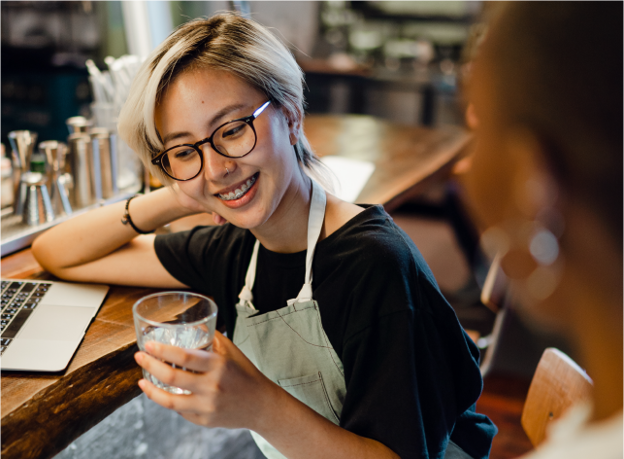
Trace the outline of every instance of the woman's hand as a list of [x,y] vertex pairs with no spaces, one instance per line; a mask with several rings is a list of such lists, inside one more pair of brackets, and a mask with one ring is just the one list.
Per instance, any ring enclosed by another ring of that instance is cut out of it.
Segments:
[[187,209],[193,213],[212,213],[215,224],[220,225],[227,223],[225,219],[211,209],[206,207],[206,206],[193,198],[184,193],[179,187],[178,183],[174,183],[171,187],[172,192],[175,196],[181,206]]
[[[397,455],[379,442],[359,436],[332,423],[290,395],[263,375],[230,340],[217,332],[213,344],[213,352],[180,348],[153,342],[145,343],[148,353],[138,352],[135,357],[140,366],[164,383],[192,391],[191,395],[175,395],[159,389],[145,379],[139,380],[139,385],[149,398],[164,407],[176,411],[189,421],[208,427],[246,428],[257,432],[287,457],[295,459],[325,458],[398,459]],[[174,369],[163,360],[196,372]]]
[[178,201],[179,205],[186,209],[188,209],[189,213],[211,213],[212,209],[207,208],[204,204],[184,193],[177,182],[170,186],[170,190]]
[[[208,427],[245,428],[256,430],[272,399],[272,395],[281,389],[264,376],[242,352],[227,338],[217,331],[213,343],[213,352],[176,347],[154,342],[145,343],[147,352],[138,352],[135,356],[137,363],[155,377],[164,383],[191,391],[191,395],[174,395],[158,388],[146,380],[140,380],[139,385],[150,399],[164,407],[176,411],[189,421]],[[173,368],[165,361],[195,372]]]

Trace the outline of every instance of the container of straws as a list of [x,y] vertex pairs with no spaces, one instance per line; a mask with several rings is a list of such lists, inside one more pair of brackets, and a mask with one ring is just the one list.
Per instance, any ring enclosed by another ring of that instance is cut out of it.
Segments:
[[[141,60],[137,56],[125,55],[116,59],[110,56],[104,59],[108,69],[101,71],[91,59],[86,61],[86,65],[89,72],[89,79],[94,97],[94,101],[91,106],[92,118],[92,123],[94,127],[104,128],[113,134],[117,134],[117,122],[120,111],[128,96],[131,84],[141,64]],[[117,181],[120,189],[141,188],[146,173],[139,158],[118,135],[114,135],[117,143],[118,173]]]

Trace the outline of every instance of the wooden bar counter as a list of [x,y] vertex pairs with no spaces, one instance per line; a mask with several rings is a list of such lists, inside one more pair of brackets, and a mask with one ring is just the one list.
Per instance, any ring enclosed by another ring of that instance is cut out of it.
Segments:
[[[51,458],[116,409],[140,394],[137,383],[142,373],[132,357],[137,348],[131,308],[134,302],[143,296],[156,291],[152,289],[111,286],[108,296],[66,371],[61,373],[1,372],[1,453],[3,459]],[[346,115],[342,116],[309,116],[305,122],[305,131],[314,149],[320,156],[334,155],[374,162],[376,168],[357,200],[363,203],[384,204],[389,211],[422,189],[429,180],[447,174],[453,164],[466,150],[470,137],[463,129],[453,127],[433,129],[392,124],[371,117]],[[37,264],[29,248],[1,259],[1,278],[54,279]]]

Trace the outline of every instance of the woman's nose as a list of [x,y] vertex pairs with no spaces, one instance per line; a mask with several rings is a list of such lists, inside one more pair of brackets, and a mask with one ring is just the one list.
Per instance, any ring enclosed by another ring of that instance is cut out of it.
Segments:
[[219,154],[208,144],[203,146],[204,164],[204,172],[206,179],[217,181],[232,174],[236,168],[236,163],[231,159],[225,157]]

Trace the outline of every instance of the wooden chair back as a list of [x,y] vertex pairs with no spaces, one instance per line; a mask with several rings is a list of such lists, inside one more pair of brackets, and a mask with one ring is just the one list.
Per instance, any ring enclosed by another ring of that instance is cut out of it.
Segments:
[[558,418],[572,405],[591,397],[593,385],[591,380],[584,370],[577,365],[572,359],[562,352],[554,348],[547,348],[541,358],[532,380],[524,407],[521,420],[522,426],[534,447],[544,440],[549,423]]

